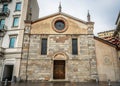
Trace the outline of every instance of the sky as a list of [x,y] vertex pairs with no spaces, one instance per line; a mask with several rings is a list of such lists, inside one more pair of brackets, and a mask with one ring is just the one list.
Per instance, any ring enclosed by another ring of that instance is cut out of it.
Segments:
[[58,12],[58,7],[60,2],[61,2],[62,8],[62,12],[68,14],[77,18],[80,19],[87,21],[87,16],[88,10],[89,10],[91,17],[91,21],[95,22],[94,29],[94,34],[97,35],[97,33],[109,30],[111,30],[115,29],[116,26],[115,23],[117,19],[120,9],[120,0],[38,0],[39,7],[40,9],[39,14],[39,18],[53,14]]

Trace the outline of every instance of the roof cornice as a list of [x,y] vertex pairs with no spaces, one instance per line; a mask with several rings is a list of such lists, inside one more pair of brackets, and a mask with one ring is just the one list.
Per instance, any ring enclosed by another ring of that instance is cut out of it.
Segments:
[[[88,24],[88,22],[85,21],[80,19],[67,14],[62,12],[58,12],[53,14],[52,14],[38,19],[33,21],[32,20],[32,24],[37,22],[40,21],[47,19],[51,17],[57,16],[58,15],[62,15],[73,19],[77,21],[81,22],[85,24]],[[91,22],[89,23],[94,23],[95,22]]]

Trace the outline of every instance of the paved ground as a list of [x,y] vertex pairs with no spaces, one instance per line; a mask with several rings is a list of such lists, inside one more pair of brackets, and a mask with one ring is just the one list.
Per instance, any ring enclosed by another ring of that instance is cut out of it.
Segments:
[[[9,84],[8,86],[110,86],[106,83],[102,83],[98,84],[94,83],[82,83],[68,82],[33,82],[35,83],[30,82],[28,83],[15,83],[17,84],[12,83],[11,85]],[[120,83],[111,83],[111,86],[120,86]],[[0,84],[0,86],[4,86],[4,84]]]

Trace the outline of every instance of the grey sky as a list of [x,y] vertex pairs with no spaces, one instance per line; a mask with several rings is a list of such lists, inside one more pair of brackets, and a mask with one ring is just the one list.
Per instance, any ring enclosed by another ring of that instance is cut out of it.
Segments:
[[[120,0],[61,0],[62,8],[62,12],[66,13],[70,15],[78,18],[83,20],[87,20],[87,13],[88,9],[90,11],[91,19],[91,20],[95,22],[94,33],[96,36],[98,32],[114,29],[115,28],[115,24],[118,14],[120,10]],[[60,0],[38,0],[40,10],[39,17],[41,17],[56,13],[57,11],[58,13],[58,8]]]

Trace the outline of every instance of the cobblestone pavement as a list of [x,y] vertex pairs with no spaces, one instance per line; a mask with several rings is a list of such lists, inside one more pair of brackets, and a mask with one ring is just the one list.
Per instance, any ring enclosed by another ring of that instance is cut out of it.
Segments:
[[[9,84],[8,86],[110,86],[106,83],[102,83],[98,84],[94,83],[85,83],[79,82],[81,83],[69,82],[33,82],[35,83],[30,82],[28,83],[12,83],[11,85]],[[120,83],[111,83],[111,86],[120,86]],[[4,86],[4,84],[0,84],[0,86]]]

